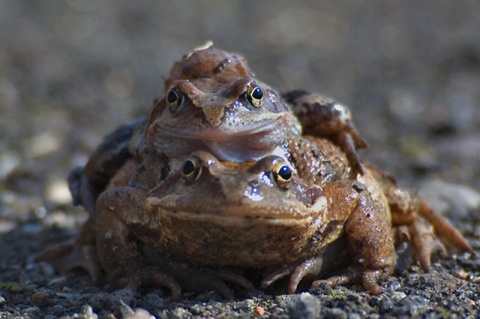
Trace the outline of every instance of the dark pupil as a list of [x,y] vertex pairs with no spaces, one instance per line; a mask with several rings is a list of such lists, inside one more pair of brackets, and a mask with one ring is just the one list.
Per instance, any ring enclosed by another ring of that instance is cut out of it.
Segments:
[[292,174],[291,169],[287,166],[282,166],[277,174],[285,180],[289,180],[290,179]]
[[171,104],[176,102],[178,98],[177,92],[176,94],[174,91],[170,91],[167,96],[167,102]]
[[185,175],[188,175],[195,171],[195,166],[193,162],[191,160],[187,160],[184,164],[182,169],[182,173]]
[[263,91],[259,88],[258,87],[253,90],[252,95],[253,98],[258,100],[262,99],[263,95]]

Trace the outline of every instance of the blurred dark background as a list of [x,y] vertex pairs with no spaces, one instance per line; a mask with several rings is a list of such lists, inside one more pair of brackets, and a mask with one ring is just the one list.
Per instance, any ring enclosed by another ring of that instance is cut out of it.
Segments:
[[72,167],[83,164],[104,135],[122,123],[148,113],[154,99],[163,95],[163,82],[174,62],[194,47],[212,39],[217,47],[243,54],[258,77],[277,89],[302,87],[332,96],[351,107],[357,126],[371,146],[360,155],[397,176],[401,183],[410,186],[425,178],[438,176],[448,181],[480,188],[480,2],[439,0],[386,2],[382,1],[219,1],[106,1],[83,0],[52,1],[0,0],[0,144],[1,214],[5,216],[38,209],[49,203],[67,204],[69,200],[64,179]]

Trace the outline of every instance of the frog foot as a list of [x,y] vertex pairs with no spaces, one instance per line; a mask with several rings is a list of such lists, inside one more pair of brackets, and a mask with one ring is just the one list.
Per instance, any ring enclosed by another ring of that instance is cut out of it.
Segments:
[[[315,257],[298,264],[286,266],[270,274],[263,279],[261,283],[262,288],[266,288],[276,281],[289,275],[290,276],[287,290],[289,294],[295,293],[301,280],[322,277],[326,268],[331,269],[333,264],[327,265],[325,263],[327,259],[323,257]],[[367,291],[373,294],[378,294],[382,289],[378,284],[378,282],[385,280],[390,273],[390,269],[366,270],[359,266],[351,266],[345,273],[325,279],[314,280],[311,285],[311,289],[323,283],[325,283],[332,287],[349,284],[361,283]],[[341,258],[337,260],[343,260]]]
[[429,272],[431,264],[431,256],[435,251],[440,250],[445,257],[448,254],[445,245],[452,247],[461,252],[473,252],[472,248],[460,232],[444,217],[434,212],[428,203],[420,199],[415,202],[417,214],[413,215],[413,220],[407,225],[399,231],[410,241],[414,252],[418,259],[420,266],[424,272]]
[[126,287],[137,291],[144,287],[161,287],[169,289],[171,293],[170,299],[174,301],[180,300],[182,293],[182,288],[188,291],[201,292],[210,289],[215,291],[227,299],[233,299],[234,295],[233,290],[225,282],[230,282],[251,291],[255,288],[252,283],[242,276],[232,271],[224,270],[214,270],[196,269],[183,263],[170,262],[169,268],[153,266],[144,267],[126,276],[118,277],[115,281],[114,287]]
[[291,91],[283,92],[282,96],[291,107],[294,114],[298,117],[303,129],[303,133],[319,137],[324,137],[329,138],[335,143],[340,146],[345,153],[349,162],[355,173],[364,175],[365,171],[356,151],[357,148],[366,148],[367,144],[353,124],[350,110],[345,106],[330,98],[318,94],[314,94],[304,89],[298,89]]
[[348,268],[346,272],[336,276],[325,279],[312,281],[311,289],[325,283],[332,287],[350,284],[361,283],[366,291],[367,291],[371,294],[376,295],[380,293],[382,289],[378,282],[384,281],[389,275],[390,271],[388,269],[366,270],[359,266],[353,266]]
[[261,283],[261,287],[264,289],[268,287],[277,281],[285,277],[289,276],[287,290],[289,294],[294,294],[302,280],[311,280],[322,276],[345,262],[347,255],[346,242],[341,238],[326,246],[317,256],[291,264],[286,265],[270,273],[264,277]]

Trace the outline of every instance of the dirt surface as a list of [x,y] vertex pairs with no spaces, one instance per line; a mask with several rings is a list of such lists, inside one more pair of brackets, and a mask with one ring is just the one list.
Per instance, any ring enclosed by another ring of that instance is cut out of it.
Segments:
[[[480,40],[480,3],[476,1],[399,1],[392,3],[380,1],[250,1],[104,1],[82,0],[52,1],[0,0],[0,318],[147,318],[151,315],[160,318],[252,317],[299,318],[410,318],[478,318],[480,314],[480,194]],[[152,289],[139,294],[126,290],[110,292],[93,285],[85,273],[79,272],[65,276],[53,273],[49,265],[34,263],[34,257],[44,248],[73,238],[86,216],[82,210],[71,205],[65,178],[71,168],[83,164],[104,135],[120,124],[148,112],[154,98],[163,95],[163,81],[173,63],[190,49],[212,39],[217,47],[244,54],[259,78],[279,89],[302,87],[333,96],[351,107],[358,127],[371,146],[360,155],[396,176],[401,184],[426,197],[464,232],[478,256],[456,255],[448,257],[435,256],[431,273],[423,274],[414,263],[383,284],[384,290],[378,297],[367,294],[358,286],[334,288],[323,287],[294,295],[284,295],[272,292],[241,292],[235,301],[226,301],[213,292],[185,296],[181,303],[168,301],[168,292]]]

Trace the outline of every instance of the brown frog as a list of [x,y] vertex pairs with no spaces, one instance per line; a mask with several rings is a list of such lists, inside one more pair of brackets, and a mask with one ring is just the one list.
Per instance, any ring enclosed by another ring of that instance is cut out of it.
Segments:
[[[159,277],[155,284],[171,288],[175,295],[182,285],[188,289],[206,288],[204,283],[211,280],[213,289],[223,285],[220,279],[229,280],[248,288],[249,284],[223,269],[233,268],[272,269],[262,284],[266,287],[279,278],[291,274],[288,291],[293,294],[303,277],[316,278],[329,264],[324,259],[325,254],[331,254],[332,247],[342,246],[336,240],[346,242],[352,257],[350,272],[360,277],[365,288],[373,292],[378,292],[377,282],[390,275],[395,261],[393,242],[390,232],[390,214],[377,205],[361,183],[347,179],[335,179],[322,188],[298,178],[282,158],[272,155],[255,162],[251,161],[243,163],[221,162],[210,153],[198,150],[187,160],[180,171],[172,174],[150,191],[135,187],[115,187],[103,193],[97,201],[96,232],[96,245],[99,260],[109,279],[122,285],[143,282],[150,283],[153,272]],[[165,267],[172,260],[211,270],[195,271],[185,265],[178,274],[177,268]],[[214,278],[213,268],[221,268],[225,277]],[[219,290],[226,296],[231,296],[225,287]]]
[[[366,144],[353,126],[348,108],[328,98],[302,90],[287,91],[281,96],[267,85],[256,79],[242,56],[215,49],[210,43],[186,55],[174,65],[166,82],[165,96],[157,101],[148,119],[142,118],[121,127],[107,137],[91,156],[84,169],[77,169],[72,172],[69,181],[75,203],[84,205],[88,211],[94,214],[96,200],[111,178],[128,159],[135,157],[139,163],[151,153],[157,153],[167,165],[162,171],[164,178],[169,172],[179,170],[183,162],[194,150],[207,150],[222,160],[237,162],[256,160],[270,154],[278,155],[299,165],[308,165],[299,158],[292,158],[287,141],[300,138],[301,128],[308,134],[327,137],[341,147],[347,155],[353,176],[357,173],[363,173],[363,168],[356,152],[356,147],[366,147]],[[295,164],[290,167],[295,170]]]
[[[301,145],[303,151],[316,146],[326,151],[315,157],[319,162],[330,163],[338,168],[338,173],[330,175],[325,182],[315,184],[297,176],[283,158],[272,155],[259,160],[241,163],[221,162],[210,153],[203,151],[195,152],[184,164],[181,170],[170,175],[150,190],[143,181],[158,170],[158,161],[150,161],[143,172],[138,172],[136,163],[129,161],[119,172],[97,202],[97,215],[83,231],[75,247],[77,260],[81,250],[83,265],[95,278],[105,271],[108,279],[120,286],[128,285],[135,288],[145,284],[171,288],[173,298],[179,298],[181,290],[197,290],[214,289],[230,299],[234,294],[224,282],[229,282],[251,290],[253,285],[241,274],[243,269],[258,269],[265,273],[261,285],[264,289],[281,278],[288,277],[288,293],[294,293],[300,281],[309,279],[314,287],[323,282],[333,286],[359,282],[371,293],[378,293],[381,289],[378,283],[390,275],[396,261],[394,243],[409,237],[423,270],[428,271],[436,234],[442,240],[462,251],[471,251],[469,245],[450,223],[434,213],[424,201],[397,187],[393,179],[365,163],[365,174],[356,181],[349,178],[345,156],[340,149],[325,139],[309,138]],[[346,263],[345,270],[333,277],[324,276],[341,262]]]
[[151,113],[146,132],[146,142],[154,150],[170,157],[188,154],[197,150],[204,149],[210,151],[221,160],[240,162],[258,159],[270,154],[283,154],[281,150],[276,151],[289,134],[298,134],[302,130],[292,113],[297,115],[306,133],[323,137],[330,137],[344,149],[352,162],[354,169],[361,171],[361,165],[354,148],[367,146],[352,124],[349,110],[333,100],[301,90],[289,91],[283,93],[288,106],[280,95],[266,84],[256,79],[242,56],[214,48],[210,42],[186,55],[174,65],[166,84],[166,92],[164,97],[158,101]]

